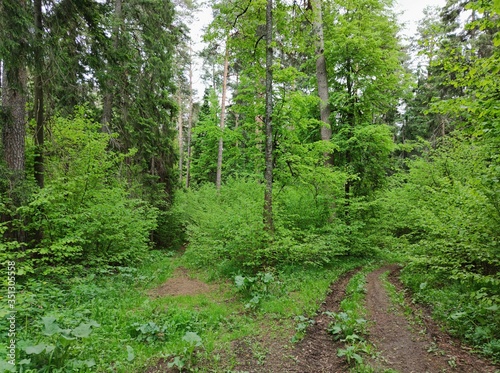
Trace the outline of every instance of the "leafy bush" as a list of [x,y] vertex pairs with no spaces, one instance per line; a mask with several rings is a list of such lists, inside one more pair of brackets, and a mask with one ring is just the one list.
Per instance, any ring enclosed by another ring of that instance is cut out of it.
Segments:
[[500,304],[500,193],[498,183],[498,167],[491,157],[491,149],[481,141],[457,136],[443,139],[438,148],[425,151],[423,157],[407,162],[408,172],[401,172],[393,177],[391,189],[383,193],[379,201],[380,213],[380,229],[385,231],[394,238],[394,249],[409,255],[410,264],[405,270],[405,280],[412,288],[419,299],[434,305],[436,315],[449,323],[453,332],[498,359],[498,339],[494,337],[500,333],[498,311]]
[[33,194],[29,202],[18,209],[19,218],[17,222],[22,225],[25,232],[37,244],[29,243],[24,251],[19,250],[14,243],[6,243],[3,250],[9,257],[24,258],[23,267],[25,271],[43,271],[43,273],[69,273],[70,269],[101,265],[130,263],[137,259],[148,249],[151,231],[155,228],[157,211],[142,200],[129,198],[125,182],[120,181],[119,168],[125,157],[107,150],[111,135],[102,133],[99,125],[86,118],[83,108],[73,119],[55,118],[50,125],[52,136],[48,145],[46,161],[46,187]]
[[176,195],[173,211],[177,214],[185,226],[187,238],[190,244],[186,254],[187,260],[198,266],[232,263],[243,268],[254,268],[263,264],[264,250],[268,238],[264,233],[264,228],[262,216],[263,196],[263,186],[251,181],[241,180],[229,180],[218,194],[213,185],[206,184],[199,189],[180,192]]
[[231,179],[217,192],[212,184],[203,185],[200,189],[179,192],[176,196],[173,211],[184,224],[189,245],[186,255],[187,260],[197,266],[215,265],[221,268],[228,268],[228,275],[244,271],[256,272],[267,266],[273,266],[281,264],[304,264],[323,265],[332,261],[336,257],[357,251],[367,254],[366,238],[362,231],[364,225],[354,222],[349,225],[334,215],[331,200],[319,193],[316,189],[306,185],[290,185],[279,190],[276,197],[275,220],[276,231],[273,239],[264,231],[263,220],[263,186],[256,181],[241,179]]

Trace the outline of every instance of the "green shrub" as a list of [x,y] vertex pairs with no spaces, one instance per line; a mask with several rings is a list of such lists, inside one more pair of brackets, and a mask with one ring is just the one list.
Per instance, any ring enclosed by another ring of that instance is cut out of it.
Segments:
[[263,186],[255,182],[243,180],[229,180],[218,193],[213,185],[205,184],[200,189],[180,192],[176,195],[173,211],[178,215],[186,228],[187,238],[190,244],[186,254],[186,259],[195,265],[200,266],[229,263],[233,263],[239,268],[254,268],[264,264],[264,250],[268,238],[264,232],[264,228],[262,216],[263,196]]
[[391,188],[382,194],[378,202],[380,214],[380,229],[393,237],[394,250],[404,252],[409,258],[409,265],[405,271],[404,280],[414,291],[417,298],[432,305],[436,316],[448,323],[453,333],[465,339],[491,356],[499,360],[498,339],[500,328],[498,313],[500,306],[500,201],[500,192],[498,184],[498,167],[491,155],[491,149],[481,141],[458,136],[443,139],[439,147],[424,152],[424,156],[407,162],[408,170],[393,176]]
[[315,189],[303,184],[293,185],[278,189],[274,214],[276,230],[273,239],[264,231],[263,218],[263,185],[256,181],[241,179],[231,179],[217,192],[213,185],[207,184],[198,189],[178,192],[172,213],[178,216],[185,228],[189,245],[186,255],[187,261],[196,266],[215,266],[231,275],[240,271],[255,272],[265,267],[288,264],[323,265],[331,262],[335,257],[355,253],[365,255],[370,247],[363,232],[364,224],[355,222],[348,224],[334,215],[330,200],[320,195]]
[[29,201],[17,209],[15,223],[21,225],[26,235],[33,242],[27,242],[23,251],[13,242],[5,242],[1,251],[10,258],[22,261],[19,265],[26,271],[39,271],[45,273],[68,273],[73,269],[99,265],[131,263],[141,257],[148,248],[150,239],[150,233],[156,226],[157,210],[141,200],[128,197],[125,181],[121,181],[119,170],[125,156],[107,150],[111,135],[102,133],[99,125],[86,118],[82,108],[73,119],[55,118],[49,125],[52,136],[47,146],[46,169],[46,186],[32,195]]

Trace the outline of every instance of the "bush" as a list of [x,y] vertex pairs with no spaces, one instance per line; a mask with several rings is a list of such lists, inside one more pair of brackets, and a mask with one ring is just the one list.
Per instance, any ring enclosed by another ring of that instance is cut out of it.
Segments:
[[498,314],[500,307],[500,194],[498,186],[498,167],[487,146],[481,141],[457,137],[444,138],[439,148],[425,152],[423,157],[407,162],[408,171],[399,173],[392,178],[392,188],[382,194],[378,202],[380,209],[380,228],[394,238],[394,250],[403,251],[409,258],[409,264],[404,272],[404,280],[413,290],[418,299],[433,305],[436,316],[447,322],[452,332],[468,341],[496,359],[500,358],[498,337],[500,329]]
[[110,136],[101,132],[99,125],[86,118],[82,109],[74,119],[56,118],[50,125],[52,137],[48,143],[46,162],[46,186],[33,194],[28,202],[16,211],[18,218],[17,223],[22,225],[27,236],[32,238],[34,242],[27,242],[27,246],[23,251],[13,242],[3,244],[5,254],[23,261],[20,265],[26,271],[41,271],[45,274],[50,273],[67,273],[74,268],[112,264],[126,264],[138,259],[148,248],[151,231],[155,228],[157,211],[141,200],[128,198],[125,182],[120,181],[119,168],[125,157],[107,150]]
[[264,230],[263,219],[263,186],[256,181],[240,179],[232,179],[227,182],[218,193],[212,184],[206,184],[199,189],[180,192],[176,195],[173,211],[183,223],[189,243],[185,258],[195,266],[215,266],[229,268],[228,275],[239,270],[254,272],[268,266],[287,264],[323,265],[332,261],[334,257],[351,253],[357,249],[366,254],[366,247],[361,224],[347,224],[334,216],[328,199],[323,198],[305,185],[293,185],[278,191],[274,207],[276,232],[272,239]]
[[242,268],[257,267],[263,263],[263,252],[268,238],[264,232],[264,228],[262,216],[263,198],[263,186],[255,182],[243,180],[229,180],[218,193],[212,184],[205,184],[197,190],[190,190],[177,193],[172,211],[178,215],[186,229],[186,233],[190,246],[186,253],[186,259],[197,266],[201,266],[225,263],[230,264],[232,263]]

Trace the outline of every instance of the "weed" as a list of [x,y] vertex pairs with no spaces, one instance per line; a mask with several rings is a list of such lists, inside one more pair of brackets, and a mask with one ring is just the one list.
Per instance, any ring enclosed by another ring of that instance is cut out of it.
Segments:
[[255,310],[259,308],[262,300],[271,297],[275,288],[280,284],[275,279],[274,275],[268,272],[261,272],[253,277],[248,276],[244,277],[240,275],[234,277],[235,284],[238,290],[245,298],[249,299],[245,306],[246,309]]
[[308,327],[313,324],[314,324],[314,320],[301,315],[299,315],[294,318],[294,319],[297,323],[296,327],[295,328],[296,333],[295,334],[292,338],[292,342],[294,343],[302,339],[304,336]]
[[89,337],[92,332],[92,328],[101,326],[93,320],[86,322],[81,322],[77,327],[63,329],[56,322],[56,318],[52,317],[42,317],[43,327],[42,334],[48,338],[48,340],[42,341],[35,345],[30,345],[25,341],[20,341],[20,345],[25,345],[24,351],[28,358],[24,359],[20,362],[24,369],[30,369],[34,368],[39,369],[38,372],[50,372],[54,369],[67,368],[78,370],[82,368],[90,368],[96,365],[94,359],[81,360],[78,345],[81,339]]
[[339,357],[345,357],[349,365],[353,366],[356,372],[372,372],[371,368],[365,365],[363,359],[363,354],[371,356],[375,356],[375,348],[364,338],[367,334],[367,321],[364,317],[365,311],[363,304],[364,298],[366,292],[365,285],[365,274],[373,269],[373,265],[369,265],[352,277],[347,286],[346,291],[346,296],[340,305],[341,311],[340,313],[327,312],[326,314],[333,319],[328,328],[334,339],[345,343],[345,348],[338,349],[337,353]]

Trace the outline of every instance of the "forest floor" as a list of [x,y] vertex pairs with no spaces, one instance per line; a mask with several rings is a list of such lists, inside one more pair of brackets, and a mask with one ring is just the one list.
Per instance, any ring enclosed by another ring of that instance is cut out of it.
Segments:
[[[347,272],[331,285],[329,291],[318,312],[308,327],[303,338],[295,344],[291,342],[294,331],[285,332],[277,336],[271,332],[248,338],[232,341],[229,351],[221,352],[222,360],[217,368],[201,364],[198,371],[217,372],[279,373],[284,372],[306,373],[337,372],[390,372],[413,373],[462,372],[467,373],[478,372],[500,372],[500,368],[471,353],[469,349],[443,331],[441,327],[430,318],[430,310],[412,302],[399,279],[399,267],[395,265],[386,265],[368,273],[366,279],[364,307],[368,324],[367,342],[374,348],[369,354],[363,354],[363,369],[350,365],[344,357],[339,357],[337,351],[345,347],[343,342],[334,340],[328,328],[332,320],[331,314],[340,312],[340,305],[346,294],[346,286],[356,271]],[[186,269],[178,268],[172,277],[162,285],[150,291],[150,296],[158,297],[207,293],[214,290],[213,286],[189,277]],[[173,368],[167,368],[166,360],[160,360],[155,367],[151,367],[145,372],[178,372]],[[403,300],[399,302],[392,298],[383,277],[385,273],[387,280]],[[225,368],[224,360],[231,361]],[[275,319],[269,323],[277,323]],[[255,346],[259,346],[257,352]]]

